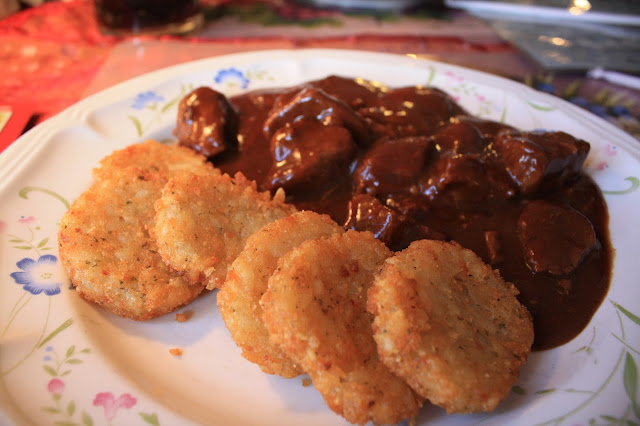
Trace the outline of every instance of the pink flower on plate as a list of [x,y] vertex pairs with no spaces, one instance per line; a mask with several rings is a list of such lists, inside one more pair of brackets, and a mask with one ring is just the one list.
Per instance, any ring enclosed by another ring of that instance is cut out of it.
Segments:
[[448,71],[444,73],[450,78],[459,82],[463,81],[465,79],[457,75],[451,71]]
[[47,386],[48,391],[54,395],[63,393],[64,389],[65,389],[65,385],[63,381],[57,378],[52,378],[49,382]]
[[608,168],[608,163],[605,161],[600,161],[602,162],[598,162],[595,166],[598,171],[602,171]]
[[611,144],[607,144],[604,149],[605,153],[610,156],[613,156],[617,154],[617,148],[616,146]]
[[36,219],[34,216],[30,216],[24,217],[26,216],[21,216],[18,220],[19,223],[21,224],[28,225],[33,223],[37,220]]
[[94,406],[104,406],[105,418],[109,421],[113,420],[117,412],[120,408],[124,408],[128,409],[132,407],[136,404],[137,400],[129,394],[126,393],[115,399],[113,393],[109,392],[103,392],[96,394],[93,403]]

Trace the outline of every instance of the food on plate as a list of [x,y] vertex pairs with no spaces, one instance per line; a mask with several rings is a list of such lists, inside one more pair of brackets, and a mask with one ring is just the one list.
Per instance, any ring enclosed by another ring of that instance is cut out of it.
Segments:
[[212,174],[202,175],[183,173],[172,178],[162,189],[162,195],[155,203],[155,215],[154,234],[157,241],[158,251],[164,261],[188,280],[196,285],[204,284],[208,289],[220,288],[224,282],[228,269],[242,249],[248,237],[268,223],[286,216],[296,211],[294,207],[284,202],[285,195],[282,190],[276,192],[273,198],[269,192],[258,192],[255,182],[247,180],[240,172],[233,178],[227,175]]
[[537,273],[547,272],[557,276],[565,276],[574,271],[591,251],[597,248],[598,242],[595,232],[591,223],[584,215],[577,211],[541,200],[535,200],[526,205],[519,216],[517,224],[517,233],[523,248],[526,262],[530,269]]
[[[335,221],[349,229],[372,232],[393,251],[405,249],[412,241],[423,239],[455,241],[479,255],[519,289],[519,299],[532,313],[536,335],[533,349],[548,349],[568,342],[585,328],[606,294],[611,276],[612,251],[609,238],[607,206],[597,185],[582,170],[590,148],[589,143],[562,132],[518,130],[504,123],[471,116],[449,94],[432,87],[390,87],[366,79],[331,76],[289,87],[251,91],[227,98],[210,88],[198,88],[182,99],[176,132],[180,144],[190,147],[206,144],[204,128],[216,129],[216,141],[208,151],[212,162],[228,175],[241,171],[262,190],[286,189],[287,201],[300,209],[329,214]],[[580,234],[580,244],[542,229],[545,225],[528,214],[543,201],[547,218],[561,212],[567,223],[564,235]],[[510,109],[501,112],[509,120]],[[553,253],[568,253],[560,258]]]
[[191,149],[174,145],[169,145],[153,140],[148,140],[141,143],[132,144],[122,149],[116,150],[99,161],[99,167],[94,168],[92,173],[95,180],[110,175],[113,170],[120,169],[132,166],[159,173],[168,178],[187,171],[200,174],[220,174],[220,171],[212,166],[203,155],[195,153]]
[[[200,173],[216,173],[215,169],[199,155],[184,148],[166,146],[150,140],[132,150],[128,148],[106,157],[94,173],[95,183],[76,199],[61,219],[58,238],[60,260],[75,289],[83,298],[101,305],[115,314],[138,320],[146,320],[171,312],[195,299],[205,287],[192,285],[183,277],[178,275],[163,262],[157,251],[158,247],[149,230],[153,225],[155,212],[153,206],[168,179],[178,172],[176,158],[187,163],[189,168]],[[145,155],[151,153],[153,157],[153,164],[148,162]],[[132,151],[145,154],[132,156]]]
[[390,371],[380,360],[372,332],[372,315],[366,311],[367,292],[377,271],[392,252],[369,232],[348,231],[345,233],[311,239],[294,248],[278,260],[277,269],[269,279],[267,292],[262,296],[263,320],[271,338],[291,359],[306,371],[330,408],[351,422],[363,424],[369,421],[378,424],[394,423],[415,417],[421,405],[422,401],[405,382]]
[[229,149],[235,145],[235,137],[237,129],[237,118],[233,109],[225,97],[219,93],[206,87],[200,87],[189,97],[180,102],[178,114],[186,120],[178,122],[175,133],[179,140],[189,140],[188,147],[206,156],[211,156]]
[[327,216],[304,210],[267,224],[248,238],[244,248],[233,262],[228,272],[224,285],[217,295],[217,303],[222,317],[234,341],[242,350],[242,355],[247,359],[257,364],[265,373],[278,375],[288,378],[294,377],[304,373],[300,366],[290,360],[281,350],[279,346],[270,341],[268,332],[262,321],[262,309],[259,303],[262,296],[267,289],[268,279],[276,269],[279,258],[308,239],[345,232],[342,228]]
[[174,356],[181,356],[183,353],[182,349],[178,348],[173,348],[168,351]]
[[412,242],[408,248],[387,259],[368,292],[368,310],[374,315],[373,330],[379,354],[385,365],[402,378],[419,394],[450,412],[465,413],[493,410],[508,394],[529,354],[534,337],[531,316],[527,310],[517,299],[517,289],[471,251],[455,243],[430,240]]
[[176,313],[175,318],[176,321],[179,322],[187,322],[191,315],[190,313]]

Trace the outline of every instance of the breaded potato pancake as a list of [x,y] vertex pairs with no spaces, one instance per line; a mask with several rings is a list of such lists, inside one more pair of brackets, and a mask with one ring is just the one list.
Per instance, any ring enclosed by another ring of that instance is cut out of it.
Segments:
[[93,170],[93,177],[98,180],[105,175],[111,174],[112,170],[125,168],[131,166],[158,172],[169,178],[183,172],[190,172],[200,174],[220,174],[220,171],[207,161],[206,157],[190,149],[176,145],[167,145],[151,139],[141,143],[131,145],[115,151],[101,160],[98,167]]
[[269,280],[268,289],[262,298],[263,320],[273,341],[280,345],[284,352],[310,375],[314,385],[331,409],[353,423],[363,424],[369,421],[379,424],[395,423],[417,415],[422,400],[404,381],[393,374],[380,360],[372,333],[372,315],[366,311],[366,295],[375,274],[392,252],[369,232],[348,231],[344,233],[308,240],[281,257],[276,270]]
[[294,363],[281,351],[280,347],[271,341],[267,330],[262,321],[262,309],[259,303],[262,295],[266,292],[269,278],[275,270],[279,258],[308,239],[345,232],[342,228],[328,216],[309,211],[302,211],[270,223],[249,237],[244,248],[232,264],[227,274],[226,280],[217,297],[217,301],[221,315],[234,341],[242,350],[242,356],[259,366],[263,372],[291,378],[304,373],[300,366]]
[[507,395],[517,379],[520,368],[527,359],[533,340],[533,328],[530,313],[516,298],[518,291],[511,283],[506,282],[474,253],[456,243],[426,240],[412,242],[408,248],[388,259],[368,292],[368,309],[375,317],[373,329],[381,358],[388,367],[399,376],[405,379],[416,392],[452,413],[464,413],[493,410]]
[[120,169],[107,166],[100,171],[98,180],[85,192],[78,197],[61,219],[58,240],[60,260],[77,292],[87,300],[101,305],[113,313],[136,320],[147,320],[170,312],[192,301],[203,290],[203,286],[190,285],[184,278],[177,275],[163,262],[157,251],[156,241],[149,235],[149,227],[153,225],[154,211],[153,206],[167,180],[163,173],[133,166]]
[[165,262],[192,282],[205,284],[208,289],[220,288],[224,282],[229,267],[243,248],[248,237],[265,225],[295,212],[295,207],[285,203],[284,191],[278,190],[272,199],[269,192],[258,192],[255,182],[249,180],[239,172],[233,179],[227,175],[208,175],[182,174],[170,180],[162,191],[162,196],[155,204],[156,215],[154,233],[158,243],[160,254]]

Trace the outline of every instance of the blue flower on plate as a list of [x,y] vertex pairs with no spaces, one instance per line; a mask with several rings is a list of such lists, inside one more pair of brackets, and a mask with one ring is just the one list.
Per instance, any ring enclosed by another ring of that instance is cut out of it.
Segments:
[[150,104],[157,102],[162,102],[165,98],[152,91],[148,91],[137,94],[131,107],[137,110],[141,110]]
[[218,71],[214,78],[214,82],[218,84],[226,84],[232,86],[237,86],[243,89],[247,88],[250,82],[250,81],[243,73],[243,72],[235,68],[230,68],[224,69]]
[[23,285],[24,290],[36,295],[44,291],[45,294],[51,296],[60,293],[62,284],[62,280],[59,272],[57,268],[57,257],[52,255],[43,255],[36,260],[29,258],[24,258],[16,264],[21,271],[11,273],[10,275],[18,285]]

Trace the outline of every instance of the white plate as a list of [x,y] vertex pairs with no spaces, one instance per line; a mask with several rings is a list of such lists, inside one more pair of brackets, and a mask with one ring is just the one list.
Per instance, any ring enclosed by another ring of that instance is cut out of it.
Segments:
[[[639,421],[638,368],[640,353],[640,291],[638,287],[640,240],[639,142],[608,123],[561,100],[501,78],[445,64],[401,56],[348,51],[302,50],[257,52],[212,58],[154,72],[108,89],[73,106],[30,131],[0,155],[0,424],[83,424],[104,425],[269,424],[324,425],[345,423],[328,409],[312,386],[304,388],[300,378],[287,380],[263,374],[258,367],[243,359],[221,320],[215,304],[216,292],[205,295],[186,309],[194,314],[188,322],[178,323],[172,315],[141,323],[120,318],[84,301],[73,292],[57,261],[56,226],[67,205],[91,184],[91,167],[113,150],[148,138],[169,139],[176,119],[176,103],[190,88],[207,84],[229,95],[263,87],[290,85],[332,74],[376,80],[395,86],[430,84],[446,90],[474,115],[503,121],[526,130],[540,129],[564,130],[593,144],[586,168],[605,192],[610,211],[612,241],[616,251],[612,287],[594,318],[581,335],[561,348],[532,354],[513,393],[491,415],[448,416],[437,407],[425,406],[418,420],[419,424],[562,424],[613,423],[613,418]],[[183,348],[183,356],[171,356],[170,348]],[[28,288],[45,288],[38,295]]]

